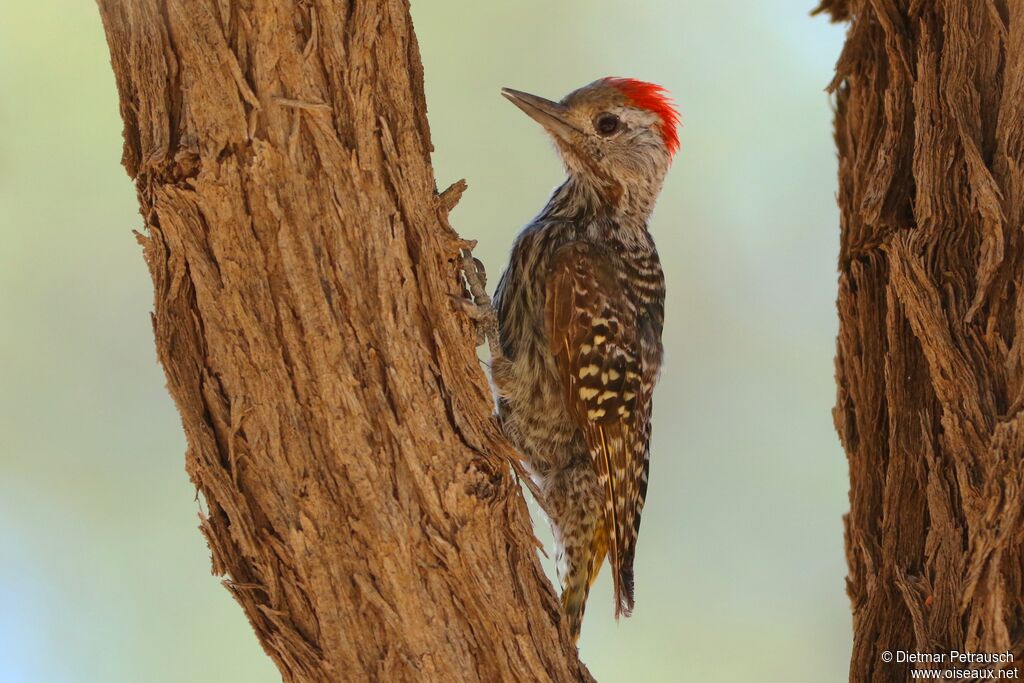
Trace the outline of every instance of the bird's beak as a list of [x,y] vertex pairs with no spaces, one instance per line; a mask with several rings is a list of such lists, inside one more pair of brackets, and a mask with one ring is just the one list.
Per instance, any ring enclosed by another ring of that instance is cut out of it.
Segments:
[[568,143],[572,142],[572,134],[580,131],[568,121],[568,109],[562,104],[534,95],[508,88],[502,88],[501,92],[503,96],[540,124],[548,131]]

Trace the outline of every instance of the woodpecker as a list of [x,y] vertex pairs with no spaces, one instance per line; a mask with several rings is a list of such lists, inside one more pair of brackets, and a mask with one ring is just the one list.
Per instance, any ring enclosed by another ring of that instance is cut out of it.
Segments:
[[501,94],[546,129],[568,173],[542,210],[517,236],[490,308],[479,287],[473,289],[477,299],[465,309],[480,323],[490,343],[492,380],[498,397],[498,417],[507,436],[522,454],[554,533],[562,602],[574,640],[578,640],[588,593],[607,555],[612,572],[616,617],[630,614],[634,605],[633,565],[642,510],[647,492],[652,396],[661,365],[665,294],[664,274],[647,223],[678,145],[678,113],[663,87],[634,79],[606,77],[574,91],[556,102],[505,87]]

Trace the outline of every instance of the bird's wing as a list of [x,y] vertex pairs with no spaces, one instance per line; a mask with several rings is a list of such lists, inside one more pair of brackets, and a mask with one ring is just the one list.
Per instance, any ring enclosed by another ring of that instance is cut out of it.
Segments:
[[556,359],[569,411],[585,438],[604,496],[605,521],[616,596],[616,615],[629,614],[633,606],[633,560],[646,480],[646,462],[652,385],[643,381],[641,343],[635,307],[626,295],[604,247],[576,241],[557,250],[546,283],[546,327],[551,351]]

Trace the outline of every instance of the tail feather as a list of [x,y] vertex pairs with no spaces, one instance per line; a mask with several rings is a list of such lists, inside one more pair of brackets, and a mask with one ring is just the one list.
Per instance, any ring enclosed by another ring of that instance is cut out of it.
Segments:
[[561,601],[569,622],[570,631],[574,642],[578,642],[589,591],[599,573],[607,552],[607,535],[600,525],[591,541],[587,556],[577,563],[570,564],[563,586]]
[[633,561],[634,553],[633,548],[627,549],[624,557],[620,558],[618,570],[618,583],[620,587],[616,609],[616,616],[631,616],[635,604],[634,591],[634,580]]
[[632,518],[632,531],[622,549],[622,555],[618,562],[618,583],[621,587],[617,602],[616,613],[629,617],[635,607],[634,586],[634,561],[642,514],[647,492],[649,471],[649,450],[645,455],[639,480],[638,493]]

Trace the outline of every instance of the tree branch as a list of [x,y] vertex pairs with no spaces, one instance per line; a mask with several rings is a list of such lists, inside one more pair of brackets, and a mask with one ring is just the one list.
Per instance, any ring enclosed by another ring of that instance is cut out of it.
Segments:
[[528,512],[509,463],[515,458],[491,417],[492,397],[475,355],[469,322],[451,312],[449,296],[460,292],[460,250],[464,245],[446,221],[464,185],[436,195],[419,54],[406,3],[398,0],[343,2],[99,0],[125,123],[124,165],[135,183],[148,234],[139,238],[155,287],[153,324],[158,354],[187,437],[186,467],[207,505],[201,528],[209,543],[214,567],[244,610],[263,646],[288,681],[385,680],[590,680],[561,624],[561,610],[539,564]]
[[851,485],[846,544],[854,634],[850,681],[907,681],[912,667],[937,667],[881,658],[884,651],[1011,653],[1014,661],[971,666],[1024,670],[1024,529],[1020,512],[1024,501],[1024,377],[1019,357],[1024,333],[1024,173],[1019,161],[1024,144],[1024,5],[1003,0],[931,3],[878,0],[822,0],[818,11],[851,23],[832,87],[836,103],[835,136],[839,154],[839,204],[842,216],[839,272],[836,424],[849,460]]

